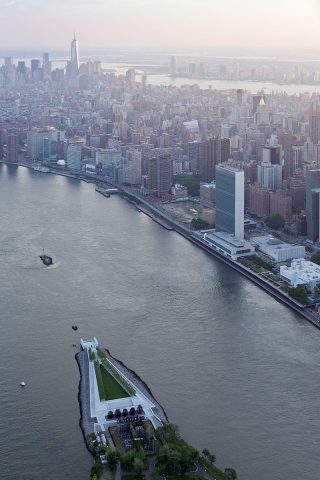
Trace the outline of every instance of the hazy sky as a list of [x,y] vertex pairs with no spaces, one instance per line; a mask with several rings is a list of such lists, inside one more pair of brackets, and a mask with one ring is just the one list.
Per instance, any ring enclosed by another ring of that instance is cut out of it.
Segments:
[[12,47],[52,47],[69,46],[71,36],[75,28],[81,46],[118,47],[185,47],[187,51],[192,47],[221,49],[240,48],[249,52],[257,49],[275,51],[294,50],[319,52],[320,59],[320,0],[144,0],[0,0],[0,44],[1,48]]

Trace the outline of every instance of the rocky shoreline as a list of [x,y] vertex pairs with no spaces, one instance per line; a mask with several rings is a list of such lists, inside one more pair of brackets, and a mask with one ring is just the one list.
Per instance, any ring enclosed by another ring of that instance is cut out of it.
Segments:
[[94,424],[96,420],[91,418],[90,413],[90,394],[89,377],[88,364],[86,352],[82,350],[75,355],[76,360],[79,368],[80,377],[79,382],[78,399],[80,410],[80,416],[79,425],[84,437],[86,447],[91,454],[94,454],[92,448],[87,439],[88,435],[94,432]]

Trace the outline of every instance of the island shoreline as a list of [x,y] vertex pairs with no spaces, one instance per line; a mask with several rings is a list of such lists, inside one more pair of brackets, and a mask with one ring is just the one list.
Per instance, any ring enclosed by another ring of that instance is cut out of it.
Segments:
[[[84,442],[89,453],[94,457],[94,451],[91,447],[87,436],[94,432],[94,424],[97,420],[90,417],[90,398],[89,385],[85,385],[85,377],[86,373],[85,370],[86,366],[83,362],[87,361],[85,350],[81,350],[75,354],[75,358],[78,365],[79,373],[80,377],[78,387],[78,399],[80,414],[79,425],[83,436]],[[124,371],[131,374],[136,382],[144,387],[150,398],[161,411],[166,422],[169,423],[168,417],[163,407],[156,399],[147,383],[133,370],[128,367],[120,360],[113,356],[108,348],[101,347],[114,362],[122,367]]]

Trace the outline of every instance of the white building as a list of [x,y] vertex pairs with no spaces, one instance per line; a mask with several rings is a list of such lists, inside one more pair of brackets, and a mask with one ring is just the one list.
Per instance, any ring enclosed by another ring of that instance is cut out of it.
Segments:
[[303,284],[307,285],[312,289],[313,289],[320,284],[320,266],[312,262],[308,261],[304,259],[297,259],[292,262],[290,267],[286,266],[280,266],[280,276],[286,281],[293,287],[296,287]]
[[298,245],[285,243],[276,238],[271,235],[265,236],[259,236],[251,237],[250,241],[253,245],[257,246],[258,250],[265,254],[274,261],[278,263],[280,262],[284,262],[290,259],[294,259],[298,258],[300,259],[305,257],[305,247]]
[[208,246],[227,257],[233,260],[237,260],[239,258],[250,255],[254,254],[254,247],[248,242],[242,239],[236,237],[230,233],[213,231],[209,231],[204,234],[203,240]]
[[282,165],[273,164],[265,163],[260,164],[262,165],[258,165],[257,180],[260,185],[271,190],[276,190],[282,188],[283,170]]

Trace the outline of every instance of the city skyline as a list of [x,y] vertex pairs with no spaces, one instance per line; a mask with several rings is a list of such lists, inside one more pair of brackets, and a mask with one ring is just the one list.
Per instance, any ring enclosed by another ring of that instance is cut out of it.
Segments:
[[[45,48],[64,47],[69,41],[71,32],[75,30],[85,48],[99,47],[104,48],[136,48],[141,47],[169,49],[174,48],[185,50],[204,49],[226,52],[230,51],[245,54],[285,53],[293,50],[305,54],[317,52],[320,41],[320,3],[316,0],[311,0],[306,4],[300,0],[276,2],[272,0],[266,5],[258,5],[248,0],[240,3],[233,0],[223,5],[214,0],[169,0],[156,1],[152,0],[117,1],[113,0],[106,1],[96,0],[89,2],[69,0],[65,2],[59,0],[53,4],[36,0],[1,0],[0,5],[2,12],[3,27],[0,34],[1,48],[15,48],[21,45],[32,48],[41,46]],[[59,32],[57,36],[57,25]]]

